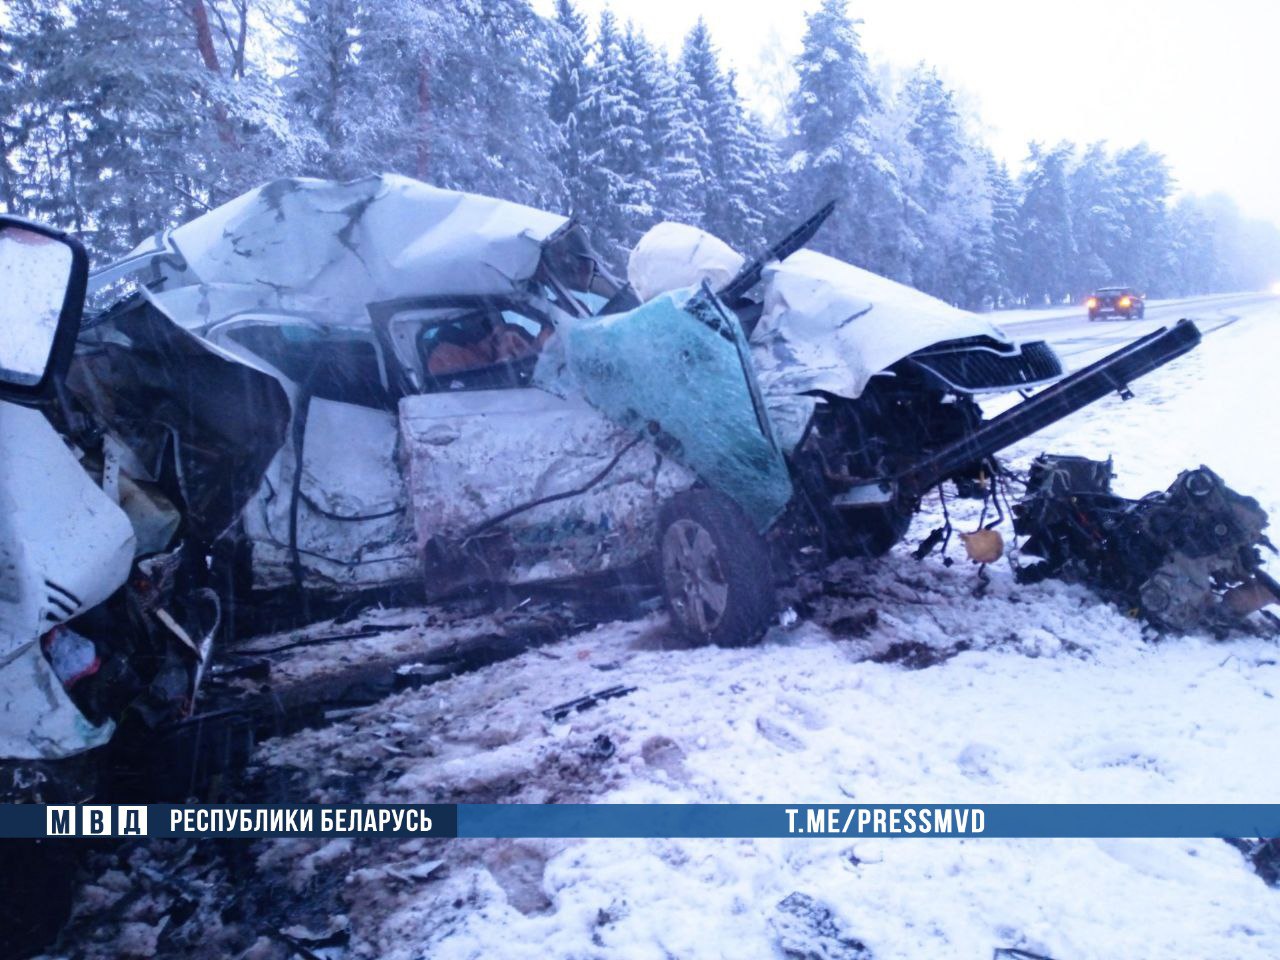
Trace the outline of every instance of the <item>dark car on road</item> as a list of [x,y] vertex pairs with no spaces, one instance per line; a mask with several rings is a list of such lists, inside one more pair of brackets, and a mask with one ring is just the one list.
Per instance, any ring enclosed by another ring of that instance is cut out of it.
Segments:
[[1090,322],[1103,317],[1121,317],[1125,319],[1142,319],[1145,314],[1145,305],[1143,295],[1127,287],[1118,286],[1098,289],[1087,299],[1086,303]]

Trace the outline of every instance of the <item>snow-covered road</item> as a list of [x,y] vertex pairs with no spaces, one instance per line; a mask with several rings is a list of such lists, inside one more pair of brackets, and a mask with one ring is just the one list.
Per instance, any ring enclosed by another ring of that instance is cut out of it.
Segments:
[[[926,513],[905,545],[881,562],[843,562],[790,594],[803,616],[750,650],[681,649],[660,614],[597,628],[476,672],[390,698],[340,724],[267,743],[258,756],[258,777],[306,800],[537,802],[1270,802],[1280,795],[1275,743],[1280,727],[1280,645],[1272,638],[1144,637],[1140,624],[1075,585],[1017,586],[1006,566],[995,567],[987,595],[975,598],[972,566],[910,559],[910,548],[937,520]],[[216,874],[224,896],[253,900],[252,917],[291,918],[298,937],[340,932],[350,939],[324,956],[408,958],[990,958],[995,947],[1017,947],[1058,960],[1280,957],[1280,892],[1265,886],[1235,849],[1220,841],[798,840],[752,841],[283,841],[259,844],[247,875]],[[1021,464],[1042,450],[1115,456],[1118,491],[1134,495],[1165,487],[1182,468],[1204,463],[1280,517],[1280,465],[1274,407],[1280,299],[1236,296],[1152,307],[1141,324],[1086,324],[1077,317],[1015,317],[1011,330],[1068,347],[1086,337],[1130,338],[1180,316],[1194,316],[1211,332],[1198,350],[1135,385],[1134,400],[1107,399],[1013,450]],[[194,955],[220,956],[253,940],[246,921],[209,902]],[[541,709],[616,683],[638,690],[553,725]],[[108,937],[111,950],[154,943],[155,909]],[[140,847],[132,865],[170,878],[188,867]],[[121,878],[106,873],[84,895],[90,904],[118,903]],[[923,649],[932,666],[910,670],[902,654]],[[266,938],[253,956],[284,956]],[[413,613],[390,611],[369,618],[402,622]],[[163,897],[158,879],[137,902]]]

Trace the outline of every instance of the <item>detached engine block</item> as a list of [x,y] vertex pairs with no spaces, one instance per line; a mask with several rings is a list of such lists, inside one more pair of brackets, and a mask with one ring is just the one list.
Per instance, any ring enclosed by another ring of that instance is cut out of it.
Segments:
[[1015,532],[1027,538],[1021,552],[1043,558],[1044,562],[1019,569],[1019,580],[1031,583],[1052,576],[1087,583],[1105,597],[1162,629],[1183,632],[1205,627],[1219,634],[1268,604],[1280,601],[1280,585],[1262,569],[1260,547],[1274,548],[1263,533],[1269,519],[1256,500],[1233,491],[1207,466],[1182,472],[1168,489],[1133,501],[1111,493],[1111,461],[1095,461],[1080,457],[1043,455],[1032,464],[1024,498],[1013,507]]

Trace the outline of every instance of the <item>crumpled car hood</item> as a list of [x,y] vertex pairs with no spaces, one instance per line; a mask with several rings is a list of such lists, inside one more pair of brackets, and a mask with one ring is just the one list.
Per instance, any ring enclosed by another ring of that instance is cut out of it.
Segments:
[[950,305],[923,292],[814,251],[803,250],[764,270],[764,312],[752,335],[753,351],[764,388],[795,392],[819,390],[849,398],[860,396],[871,377],[911,354],[939,342],[977,336],[990,337],[1002,343],[1010,342],[1006,335],[983,317]]
[[[763,397],[782,448],[790,451],[800,440],[817,402],[813,394],[827,393],[851,399],[860,396],[871,378],[914,352],[944,341],[984,335],[1006,344],[1010,339],[994,325],[978,315],[950,305],[927,294],[826,255],[805,249],[766,267],[762,276],[763,312],[750,337],[751,353]],[[714,236],[684,224],[660,223],[638,242],[628,266],[629,280],[643,299],[704,281],[714,287],[729,280],[743,265],[743,258]]]
[[[943,341],[984,335],[1006,344],[1010,338],[982,316],[954,307],[923,292],[807,248],[766,267],[762,278],[763,313],[750,338],[764,391],[790,393],[822,391],[853,399],[860,395],[871,377],[914,352]],[[637,244],[628,263],[628,278],[642,300],[706,281],[713,289],[733,278],[745,260],[718,238],[697,228],[666,221],[651,228]]]
[[507,201],[437,188],[397,175],[377,175],[344,183],[298,178],[276,180],[239,197],[140,246],[122,261],[98,272],[99,279],[134,273],[149,284],[148,299],[182,326],[198,330],[247,309],[316,311],[336,323],[367,325],[366,303],[439,292],[460,295],[504,295],[518,288],[536,272],[544,242],[569,222],[565,217]]

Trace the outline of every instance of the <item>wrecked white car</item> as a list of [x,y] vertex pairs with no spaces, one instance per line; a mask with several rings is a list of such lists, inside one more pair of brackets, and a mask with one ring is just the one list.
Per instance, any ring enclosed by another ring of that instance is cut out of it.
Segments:
[[[542,211],[384,175],[344,184],[304,180],[277,180],[161,237],[98,275],[98,284],[131,275],[141,288],[83,332],[73,391],[129,449],[157,450],[163,436],[177,449],[208,452],[208,490],[195,470],[180,471],[185,500],[240,508],[217,543],[252,590],[350,591],[397,582],[419,582],[434,596],[482,583],[527,585],[642,568],[655,558],[675,620],[692,638],[720,643],[747,643],[761,633],[773,612],[772,556],[815,541],[836,553],[881,553],[900,537],[921,494],[948,477],[981,496],[994,452],[1192,347],[1199,336],[1190,324],[1156,335],[1049,389],[993,421],[982,422],[975,394],[1035,387],[1061,377],[1061,365],[1046,344],[1014,344],[986,320],[801,247],[822,222],[821,214],[750,264],[707,235],[674,224],[657,227],[633,253],[630,274],[641,299],[605,272],[576,223]],[[174,326],[280,384],[290,403],[285,417],[228,394],[221,424],[189,424],[154,398],[188,376],[180,364],[139,377],[127,357],[129,343]],[[254,456],[219,457],[220,431],[255,446]],[[128,404],[154,409],[150,418],[111,415]],[[247,461],[266,462],[256,481]]]
[[[145,739],[156,727],[190,712],[221,616],[218,596],[208,585],[201,530],[221,529],[242,505],[229,501],[228,485],[207,484],[210,495],[183,497],[174,477],[224,479],[214,470],[216,458],[236,457],[247,470],[263,469],[234,439],[240,428],[203,436],[220,441],[216,450],[184,449],[176,459],[163,428],[150,428],[153,416],[180,407],[188,423],[200,423],[199,394],[224,411],[239,397],[267,410],[287,411],[275,380],[212,354],[207,346],[169,323],[156,343],[116,343],[107,348],[125,354],[132,369],[144,373],[149,349],[160,349],[167,369],[177,364],[189,372],[182,389],[170,389],[148,406],[132,409],[112,396],[96,396],[92,415],[63,388],[71,366],[83,381],[85,357],[74,355],[89,271],[84,250],[74,238],[43,226],[0,217],[0,285],[8,292],[0,310],[0,594],[0,800],[80,801],[96,790],[94,763],[72,772],[67,763],[108,743],[118,744],[121,727]],[[131,413],[138,428],[129,447],[103,429],[106,414],[122,419]]]
[[[76,803],[97,794],[104,751],[149,742],[158,726],[190,713],[218,626],[219,603],[213,591],[195,586],[204,560],[183,541],[189,524],[155,484],[122,474],[116,449],[95,426],[75,413],[63,385],[81,321],[88,269],[84,248],[71,236],[14,217],[0,218],[0,426],[0,802]],[[75,873],[68,848],[36,841],[10,841],[0,875],[0,955],[15,955],[52,934],[65,914]],[[206,349],[191,337],[192,357]]]

